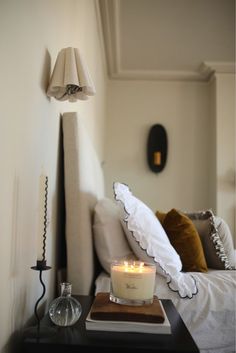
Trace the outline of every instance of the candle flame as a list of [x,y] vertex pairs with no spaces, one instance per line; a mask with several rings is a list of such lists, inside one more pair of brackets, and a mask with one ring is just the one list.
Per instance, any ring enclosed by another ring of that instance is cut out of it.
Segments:
[[135,270],[141,272],[142,272],[142,271],[144,267],[144,262],[138,262],[134,261],[131,263],[127,261],[124,261],[124,265],[125,269],[124,267],[125,272],[134,272]]

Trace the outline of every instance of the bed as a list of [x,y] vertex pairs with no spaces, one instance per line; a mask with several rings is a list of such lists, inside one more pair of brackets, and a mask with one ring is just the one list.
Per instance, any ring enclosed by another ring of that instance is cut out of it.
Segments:
[[[216,260],[211,248],[208,257],[213,256],[212,261],[219,261],[217,269],[208,267],[206,271],[196,272],[196,269],[184,273],[179,266],[181,260],[174,251],[170,259],[168,247],[173,248],[172,243],[158,244],[165,254],[161,259],[153,252],[154,246],[148,247],[137,229],[132,228],[130,217],[133,211],[132,207],[141,212],[147,212],[146,220],[140,227],[150,227],[150,221],[156,223],[152,226],[165,230],[162,221],[163,214],[159,212],[150,214],[148,207],[135,197],[127,185],[118,182],[114,183],[114,200],[108,199],[104,193],[104,178],[102,168],[82,120],[76,113],[64,113],[62,118],[64,158],[65,199],[66,217],[66,245],[67,257],[66,280],[72,283],[72,293],[84,295],[110,291],[110,279],[109,264],[113,258],[121,258],[146,260],[146,256],[157,264],[155,294],[161,299],[171,299],[176,307],[199,348],[201,353],[235,353],[235,291],[236,287],[235,264],[235,253],[232,243],[225,229],[223,242],[228,248],[225,253],[216,230],[222,227],[222,220],[218,217],[212,215],[210,211],[183,214],[192,221],[200,234],[205,226],[212,230],[213,218],[219,222],[219,226],[214,228],[211,244],[214,243],[217,254]],[[204,248],[208,251],[209,239]],[[134,206],[131,202],[138,202],[138,207]],[[134,239],[134,233],[139,239]],[[134,215],[139,217],[141,213]],[[204,237],[200,241],[204,243]]]

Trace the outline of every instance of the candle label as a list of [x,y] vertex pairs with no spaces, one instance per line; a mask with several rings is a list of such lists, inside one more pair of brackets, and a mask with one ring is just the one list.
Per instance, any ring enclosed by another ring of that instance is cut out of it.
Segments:
[[142,275],[140,274],[136,274],[124,273],[124,277],[125,285],[127,289],[136,290],[139,288],[140,284],[139,282],[141,281],[142,284]]

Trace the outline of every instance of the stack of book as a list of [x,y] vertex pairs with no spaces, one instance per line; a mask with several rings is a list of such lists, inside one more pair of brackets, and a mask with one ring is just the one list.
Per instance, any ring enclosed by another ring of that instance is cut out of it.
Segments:
[[152,305],[134,306],[117,304],[110,301],[108,292],[99,292],[96,296],[90,310],[85,322],[86,328],[87,330],[106,331],[133,332],[159,334],[171,334],[171,326],[167,316],[160,300],[155,295]]

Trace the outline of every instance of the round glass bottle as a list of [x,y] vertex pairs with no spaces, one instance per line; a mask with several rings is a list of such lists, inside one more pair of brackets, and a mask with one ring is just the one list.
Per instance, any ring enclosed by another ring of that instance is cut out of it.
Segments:
[[82,312],[82,308],[80,303],[71,295],[72,291],[72,287],[71,283],[64,282],[60,284],[61,293],[60,297],[54,299],[50,305],[49,310],[49,316],[53,323],[59,326],[70,326],[76,323],[80,316]]

